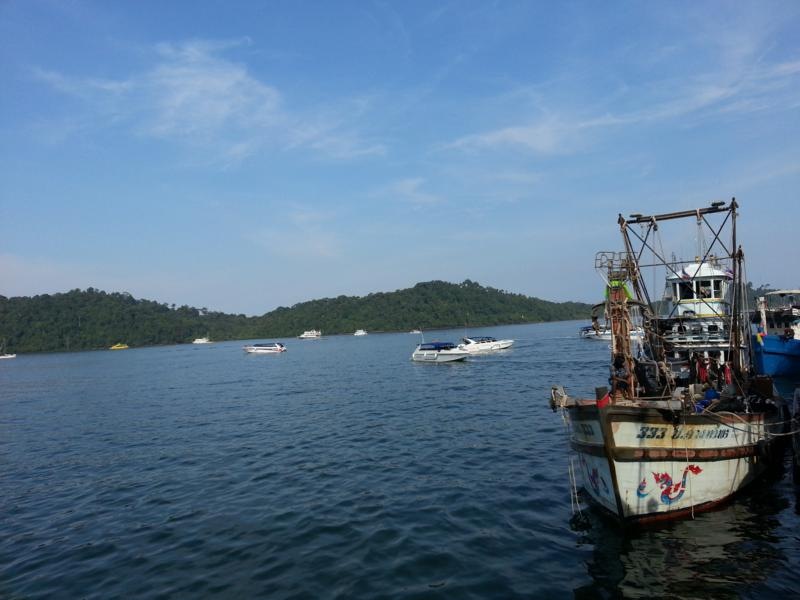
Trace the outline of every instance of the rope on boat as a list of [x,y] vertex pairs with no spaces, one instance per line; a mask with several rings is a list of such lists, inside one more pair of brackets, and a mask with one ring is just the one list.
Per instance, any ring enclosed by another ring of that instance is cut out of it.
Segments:
[[[688,481],[689,500],[691,511],[691,519],[694,520],[695,518],[693,497],[692,490],[692,482],[693,478],[689,476]],[[689,465],[689,457],[688,440],[684,438],[685,473],[688,471]],[[687,413],[683,411],[682,416],[683,422],[683,426],[686,427],[687,426],[686,419]]]
[[[735,431],[746,433],[753,433],[752,428],[752,424],[745,420],[737,413],[726,411],[720,411],[716,412],[705,410],[702,414],[709,417],[714,417],[717,415],[729,415],[734,417],[743,423],[750,426],[745,429],[723,422],[721,419],[715,419],[721,424]],[[787,432],[777,433],[766,431],[766,423],[755,424],[764,428],[764,434],[765,438],[776,437],[788,437],[800,433],[800,422],[796,417],[788,420],[771,422],[770,425],[798,424],[798,428],[792,430]]]
[[577,514],[581,517],[583,517],[580,505],[578,494],[577,483],[574,466],[573,457],[570,457],[568,468],[570,484],[571,500],[572,511],[573,515]]

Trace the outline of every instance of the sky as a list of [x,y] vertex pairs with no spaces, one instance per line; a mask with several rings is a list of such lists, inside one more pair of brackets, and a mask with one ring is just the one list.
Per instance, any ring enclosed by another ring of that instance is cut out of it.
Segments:
[[[617,215],[660,213],[697,208],[736,197],[740,207],[737,233],[746,254],[748,280],[785,289],[800,287],[800,2],[726,2],[348,1],[159,1],[3,0],[0,11],[0,296],[26,296],[94,287],[167,303],[252,315],[312,299],[395,291],[429,280],[465,281],[555,301],[598,302],[604,286],[593,266],[596,252],[622,248]],[[693,244],[675,239],[679,258],[693,254]]]

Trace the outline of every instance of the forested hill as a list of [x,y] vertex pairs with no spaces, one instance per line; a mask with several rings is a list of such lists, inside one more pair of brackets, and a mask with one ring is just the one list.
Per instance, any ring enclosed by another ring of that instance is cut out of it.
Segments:
[[149,300],[136,299],[127,293],[108,293],[90,288],[60,294],[7,298],[0,295],[0,345],[4,344],[7,352],[36,352],[106,348],[120,341],[135,346],[184,343],[207,335],[213,340],[293,337],[308,329],[321,329],[325,335],[350,333],[359,328],[372,332],[488,325],[523,323],[588,318],[591,305],[571,302],[556,303],[485,287],[468,280],[460,284],[435,281],[417,284],[413,288],[358,297],[342,296],[300,303],[288,308],[282,307],[258,317],[228,314],[185,306],[175,307]]

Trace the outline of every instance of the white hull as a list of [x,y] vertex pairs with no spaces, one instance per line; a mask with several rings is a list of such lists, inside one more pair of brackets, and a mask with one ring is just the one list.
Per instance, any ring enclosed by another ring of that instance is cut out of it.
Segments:
[[[610,329],[603,329],[596,331],[590,328],[582,328],[579,333],[581,338],[599,341],[611,342],[611,338],[612,338]],[[630,332],[630,338],[633,340],[642,340],[644,337],[644,333],[642,329],[637,329]]]
[[268,347],[260,346],[244,346],[243,349],[245,352],[253,354],[276,354],[287,351],[286,350],[285,346]]
[[459,346],[462,349],[470,353],[482,353],[508,349],[513,345],[514,340],[493,340],[495,341],[482,342],[464,343]]
[[16,354],[2,354],[1,356],[0,354],[0,359],[8,359],[15,358],[16,356]]
[[198,338],[192,341],[193,344],[208,344],[212,343],[209,338]]
[[358,330],[354,333],[354,336],[366,336],[367,334],[368,333],[364,330],[360,330],[362,329]]
[[319,339],[322,335],[321,331],[313,330],[303,332],[299,337],[298,335],[299,339]]
[[463,360],[469,356],[468,352],[460,350],[442,350],[438,351],[428,350],[417,350],[412,355],[412,360],[419,362],[443,363]]
[[730,497],[763,474],[768,466],[771,447],[767,440],[768,425],[763,414],[702,413],[683,416],[678,424],[666,420],[663,414],[680,415],[665,409],[675,408],[662,401],[662,409],[613,406],[599,411],[594,403],[568,407],[572,447],[577,453],[584,488],[593,501],[624,521],[648,521],[673,518],[712,508]]

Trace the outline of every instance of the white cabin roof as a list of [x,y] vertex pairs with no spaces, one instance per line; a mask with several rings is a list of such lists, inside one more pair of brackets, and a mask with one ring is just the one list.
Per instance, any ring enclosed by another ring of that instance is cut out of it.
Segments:
[[731,279],[731,273],[707,263],[691,263],[683,266],[681,269],[676,269],[677,274],[673,273],[667,276],[667,281],[672,281],[689,280],[697,278],[722,278]]

